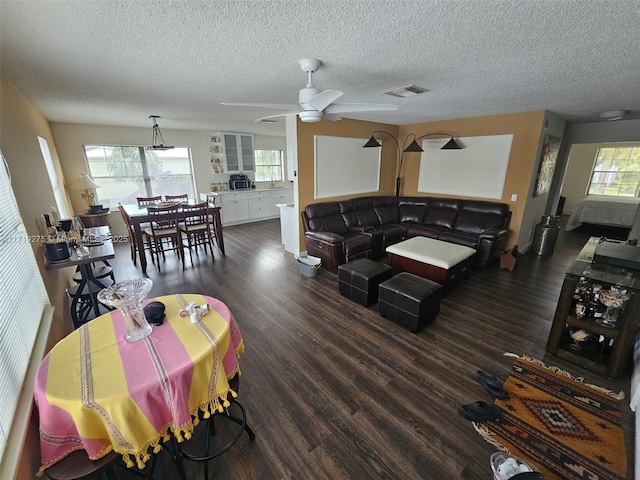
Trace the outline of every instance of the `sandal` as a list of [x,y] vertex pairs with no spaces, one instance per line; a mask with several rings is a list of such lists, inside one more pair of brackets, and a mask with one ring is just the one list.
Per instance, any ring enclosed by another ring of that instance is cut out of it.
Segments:
[[478,370],[475,375],[476,379],[485,390],[493,397],[499,399],[508,399],[509,395],[503,388],[503,383],[495,376],[491,374]]
[[478,401],[470,404],[460,406],[458,410],[461,415],[468,420],[476,422],[482,422],[492,420],[497,420],[501,415],[501,410],[494,405],[483,401]]

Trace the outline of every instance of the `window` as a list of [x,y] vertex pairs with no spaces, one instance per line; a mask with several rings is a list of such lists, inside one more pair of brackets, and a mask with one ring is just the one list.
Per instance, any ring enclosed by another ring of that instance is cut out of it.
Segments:
[[40,147],[44,160],[45,164],[50,180],[56,202],[56,205],[61,218],[71,218],[67,210],[61,182],[59,180],[57,172],[49,149],[47,140],[38,136]]
[[[0,364],[0,442],[0,455],[3,459],[0,469],[0,478],[14,478],[13,475],[5,475],[7,452],[20,447],[22,435],[17,431],[26,427],[28,415],[16,413],[26,407],[30,409],[33,390],[29,390],[27,378],[30,362],[40,362],[40,348],[36,343],[37,334],[46,315],[52,315],[49,300],[36,262],[31,243],[33,239],[28,236],[18,209],[4,158],[0,151],[0,203],[4,206],[0,211],[0,294],[3,302],[0,311],[0,350],[2,357]],[[12,443],[6,442],[11,437]]]
[[106,208],[116,207],[118,202],[125,204],[136,203],[136,197],[148,197],[160,195],[174,195],[186,193],[191,197],[195,197],[195,188],[190,148],[178,147],[168,150],[151,150],[141,146],[108,146],[86,145],[84,149],[90,175],[99,187],[96,192],[100,203]]
[[598,151],[588,190],[588,194],[634,197],[640,196],[640,147],[604,147],[598,149]]
[[270,182],[283,181],[283,154],[282,150],[254,150],[255,166],[256,171],[255,178],[256,182]]

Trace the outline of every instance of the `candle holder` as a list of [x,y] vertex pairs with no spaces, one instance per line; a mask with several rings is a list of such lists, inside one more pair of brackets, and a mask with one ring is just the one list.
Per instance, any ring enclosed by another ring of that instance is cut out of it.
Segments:
[[126,326],[125,340],[132,342],[142,339],[150,334],[152,329],[144,314],[143,307],[143,300],[150,291],[153,284],[152,280],[147,278],[140,278],[116,283],[113,285],[100,291],[97,296],[98,300],[106,305],[119,308],[122,312]]

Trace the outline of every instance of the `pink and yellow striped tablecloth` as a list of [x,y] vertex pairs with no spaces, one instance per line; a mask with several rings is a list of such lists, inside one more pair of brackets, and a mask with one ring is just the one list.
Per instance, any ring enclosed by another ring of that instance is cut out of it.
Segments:
[[[234,317],[224,303],[216,299],[201,295],[182,294],[148,299],[145,303],[156,300],[165,304],[166,319],[162,326],[154,326],[151,334],[143,340],[129,342],[125,340],[125,323],[120,311],[116,310],[90,321],[56,344],[43,360],[36,375],[35,398],[39,413],[42,471],[75,450],[85,449],[91,459],[97,459],[114,450],[122,455],[128,465],[142,467],[149,458],[148,449],[158,452],[161,443],[173,433],[179,441],[189,437],[197,421],[198,410],[204,412],[205,417],[229,404],[226,398],[231,391],[228,380],[239,373],[238,358],[245,346]],[[208,303],[212,309],[197,323],[191,323],[189,317],[181,317],[178,312],[193,300],[199,305]]]

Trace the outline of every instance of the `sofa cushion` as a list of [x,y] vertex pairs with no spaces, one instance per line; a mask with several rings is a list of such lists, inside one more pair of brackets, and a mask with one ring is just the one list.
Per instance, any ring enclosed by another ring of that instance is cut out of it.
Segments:
[[308,205],[305,209],[308,219],[309,228],[313,231],[328,231],[333,233],[342,234],[347,232],[347,227],[341,214],[339,204],[336,202],[325,202],[316,204]]
[[386,223],[377,226],[376,230],[383,232],[383,242],[385,246],[401,241],[404,237],[405,232],[403,227],[399,224],[395,223]]
[[413,221],[417,223],[423,223],[429,204],[430,197],[400,197],[398,203],[398,208],[400,217],[400,221]]
[[466,201],[463,205],[456,219],[454,226],[454,230],[471,234],[478,235],[488,230],[498,230],[503,227],[505,217],[508,211],[507,205],[487,202],[475,201]]
[[434,225],[430,225],[418,224],[410,222],[403,222],[402,225],[405,230],[405,234],[406,238],[410,238],[416,236],[425,236],[425,237],[437,239],[443,231],[448,231],[450,230],[444,227],[439,227]]
[[355,233],[348,233],[343,236],[345,237],[344,244],[344,252],[347,259],[352,259],[359,254],[371,250],[371,237],[363,234]]
[[453,231],[442,231],[438,237],[438,240],[446,241],[454,243],[476,249],[477,247],[478,239],[476,235],[469,234]]
[[353,229],[360,226],[357,219],[351,200],[344,201],[338,202],[341,214],[348,229]]
[[425,219],[425,224],[438,226],[453,229],[461,204],[461,200],[445,199],[432,199],[430,202]]
[[397,206],[377,206],[373,208],[380,224],[391,223],[399,224],[399,214]]

